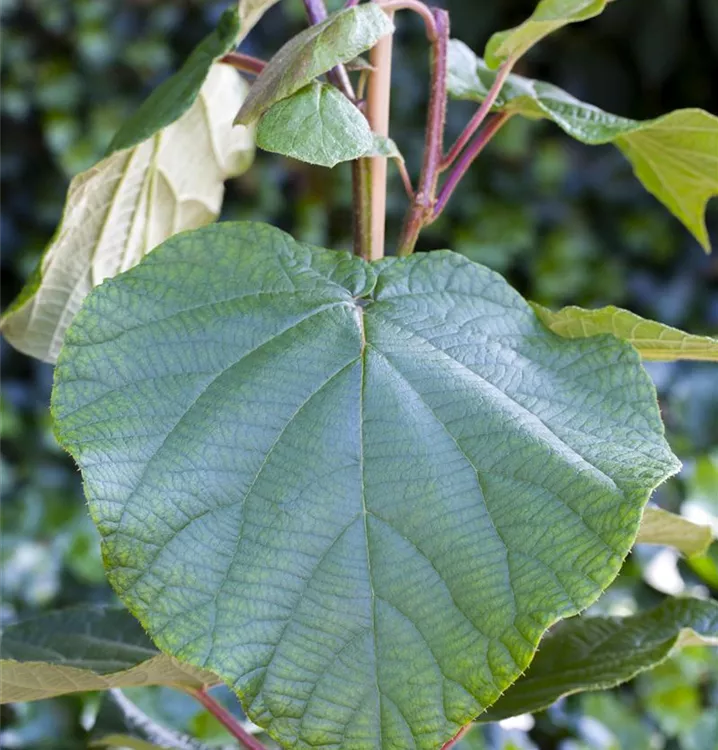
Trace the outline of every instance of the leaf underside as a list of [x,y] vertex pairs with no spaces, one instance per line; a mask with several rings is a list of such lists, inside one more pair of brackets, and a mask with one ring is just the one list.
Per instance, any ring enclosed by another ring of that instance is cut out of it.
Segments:
[[24,353],[49,362],[55,362],[67,328],[89,291],[106,278],[132,267],[152,248],[174,234],[210,223],[219,216],[226,178],[245,172],[254,157],[253,132],[247,128],[231,126],[233,104],[239,105],[246,92],[246,85],[229,66],[213,65],[197,98],[180,119],[134,147],[115,152],[71,181],[62,220],[32,279],[1,320],[2,332],[11,344]]
[[718,602],[693,599],[667,599],[654,610],[623,618],[601,617],[576,618],[560,624],[542,642],[535,658],[526,673],[480,718],[480,722],[495,722],[513,716],[542,710],[563,696],[579,692],[612,688],[661,663],[677,647],[689,645],[718,645]]
[[[507,79],[493,109],[535,119],[544,118],[554,122],[573,138],[590,145],[613,143],[631,163],[635,174],[647,190],[666,206],[691,232],[706,251],[711,249],[705,222],[706,203],[718,194],[718,117],[699,109],[681,109],[652,120],[638,121],[617,116],[585,103],[551,84],[511,74]],[[483,101],[496,74],[461,41],[451,40],[449,56],[449,86],[451,94],[456,98]]]
[[40,700],[74,692],[152,685],[178,685],[197,688],[218,682],[216,676],[184,664],[158,652],[135,618],[126,610],[101,607],[79,607],[46,614],[6,628],[3,633],[0,669],[0,703]]
[[373,136],[366,118],[353,103],[335,87],[315,81],[291,96],[276,103],[261,117],[257,129],[257,144],[260,148],[312,164],[331,168],[342,162],[353,160],[365,155],[373,146]]
[[566,338],[582,338],[604,334],[610,334],[633,345],[644,360],[666,361],[691,360],[718,361],[718,339],[705,336],[693,335],[664,324],[643,318],[629,311],[612,306],[596,309],[585,309],[573,306],[563,308],[555,312],[536,303],[531,304],[539,319],[555,333]]
[[683,517],[656,507],[646,507],[636,541],[638,543],[672,546],[688,557],[705,554],[713,540],[713,532],[710,526],[695,523]]
[[547,331],[523,300],[495,273],[447,251],[368,264],[356,257],[303,245],[266,225],[239,223],[211,227],[168,241],[134,269],[105,283],[89,297],[69,332],[58,364],[52,401],[58,437],[82,468],[90,510],[100,530],[110,582],[163,651],[218,674],[236,689],[249,716],[285,746],[373,750],[398,747],[439,748],[524,671],[545,628],[591,603],[616,575],[633,541],[649,491],[679,467],[665,442],[654,390],[633,349],[611,337],[566,341]]

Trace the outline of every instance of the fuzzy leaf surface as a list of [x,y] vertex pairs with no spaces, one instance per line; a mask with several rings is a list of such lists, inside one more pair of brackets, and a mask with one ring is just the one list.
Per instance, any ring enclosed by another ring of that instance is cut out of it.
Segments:
[[655,545],[664,545],[676,548],[687,557],[704,554],[713,541],[713,533],[710,526],[695,523],[683,517],[656,507],[649,506],[645,510],[636,542]]
[[[508,77],[493,109],[535,119],[550,119],[573,138],[590,145],[613,144],[620,150],[632,165],[636,176],[648,191],[666,206],[691,232],[706,251],[711,249],[705,222],[705,211],[708,200],[718,195],[718,117],[700,109],[680,109],[652,120],[638,121],[611,114],[579,100],[552,84],[512,74]],[[455,98],[483,101],[497,74],[461,41],[451,40],[449,54],[449,90]]]
[[351,101],[333,86],[315,81],[287,98],[276,103],[261,117],[257,129],[257,144],[260,148],[312,164],[331,168],[342,162],[353,160],[362,156],[373,146],[373,137],[367,119]]
[[224,181],[247,170],[254,155],[254,135],[250,129],[232,126],[233,104],[239,105],[246,94],[246,85],[234,70],[222,64],[211,68],[196,100],[178,120],[133,147],[116,151],[71,181],[60,225],[31,279],[0,321],[1,332],[16,349],[44,361],[55,362],[67,327],[90,290],[107,278],[130,268],[154,247],[173,234],[208,224],[218,217],[224,193]]
[[8,627],[3,632],[0,668],[1,703],[39,700],[74,692],[149,685],[180,685],[197,688],[218,682],[218,678],[207,672],[179,663],[174,659],[158,652],[136,619],[127,610],[99,607],[79,607],[48,613]]
[[375,45],[380,38],[393,32],[393,24],[377,3],[370,3],[343,10],[333,14],[324,21],[308,28],[293,38],[276,53],[256,80],[234,122],[250,125],[273,105],[307,86],[317,77],[327,72],[337,65],[352,60]]
[[718,645],[718,602],[687,598],[683,599],[668,599],[651,611],[623,618],[601,617],[580,617],[562,623],[546,636],[527,672],[479,719],[483,722],[494,722],[513,716],[542,710],[563,696],[585,691],[608,689],[628,681],[640,673],[656,666],[666,659],[675,648],[690,645]]
[[592,602],[616,575],[634,539],[650,490],[679,467],[665,442],[653,387],[632,347],[611,337],[566,341],[546,330],[523,299],[498,275],[448,250],[369,264],[350,255],[299,244],[277,229],[259,224],[230,222],[169,240],[135,268],[95,289],[70,330],[57,367],[53,403],[57,436],[79,463],[112,584],[163,651],[218,674],[236,689],[250,718],[285,746],[374,750],[400,747],[439,748],[525,670],[546,627]]
[[508,58],[518,58],[543,38],[569,24],[590,19],[602,13],[611,0],[541,0],[531,16],[519,26],[493,34],[486,47],[484,55],[487,63],[491,68],[496,68]]
[[610,334],[630,343],[638,350],[643,359],[659,361],[692,360],[718,361],[718,339],[705,336],[692,335],[670,326],[641,317],[627,310],[611,306],[598,309],[588,309],[572,306],[563,308],[555,312],[536,303],[531,304],[540,319],[555,333],[566,338],[581,338],[603,334]]

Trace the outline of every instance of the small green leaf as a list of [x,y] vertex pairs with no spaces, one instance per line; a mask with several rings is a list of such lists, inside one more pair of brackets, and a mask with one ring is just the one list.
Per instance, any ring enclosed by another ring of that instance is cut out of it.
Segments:
[[402,747],[435,750],[497,698],[526,668],[546,627],[592,603],[616,575],[633,542],[650,490],[679,467],[665,441],[653,387],[632,347],[612,337],[567,341],[548,332],[525,301],[496,274],[447,250],[369,264],[352,255],[301,245],[277,229],[261,224],[227,223],[171,239],[130,270],[93,291],[68,333],[56,372],[53,405],[57,436],[81,466],[91,511],[100,529],[109,580],[163,651],[218,674],[237,690],[249,717],[284,745],[381,750]]
[[369,150],[362,156],[369,157],[381,157],[385,158],[396,159],[403,162],[404,159],[397,145],[391,138],[374,133],[372,135],[372,144]]
[[194,104],[215,61],[234,48],[238,41],[240,33],[240,20],[236,9],[226,11],[221,17],[216,30],[209,34],[193,51],[178,72],[173,75],[153,92],[127,121],[114,137],[108,150],[108,155],[116,151],[133,147],[150,138],[179,119]]
[[257,144],[260,148],[312,164],[331,168],[339,163],[356,159],[365,154],[371,147],[373,142],[371,129],[365,117],[354,104],[335,87],[315,81],[292,95],[274,104],[261,118],[257,130]]
[[713,535],[711,527],[694,523],[683,517],[658,508],[649,506],[645,510],[636,542],[647,544],[672,546],[688,557],[704,554],[713,541]]
[[591,310],[573,306],[566,307],[554,312],[536,303],[531,303],[538,317],[555,333],[566,338],[582,338],[603,334],[610,334],[631,344],[638,350],[644,360],[662,361],[693,360],[718,361],[718,339],[690,334],[664,324],[643,318],[629,311],[612,306]]
[[7,627],[3,632],[0,668],[1,703],[39,700],[74,692],[148,685],[181,685],[194,688],[220,681],[212,674],[183,664],[157,651],[135,618],[127,610],[85,606],[53,612]]
[[219,214],[224,193],[224,180],[248,170],[254,155],[254,132],[243,127],[232,127],[232,113],[246,95],[246,85],[232,68],[219,64],[211,67],[198,97],[187,111],[177,120],[134,147],[116,151],[71,181],[62,220],[36,271],[0,321],[0,329],[9,342],[20,351],[51,363],[56,360],[66,329],[88,292],[103,280],[131,267],[156,245],[175,233],[195,228],[214,221]]
[[543,38],[566,25],[586,20],[599,15],[611,0],[541,0],[531,16],[520,25],[511,29],[495,33],[490,39],[485,50],[485,59],[490,68],[495,68],[509,58],[517,59]]
[[585,691],[608,689],[630,680],[640,673],[656,666],[666,659],[675,648],[691,645],[718,645],[718,602],[686,598],[666,600],[654,610],[623,618],[601,617],[575,618],[559,625],[545,637],[528,671],[490,708],[480,718],[480,722],[494,722],[513,716],[542,710],[563,696]]
[[[554,85],[516,75],[509,75],[494,106],[494,111],[502,111],[534,119],[548,119],[554,122],[573,138],[590,145],[612,143],[626,156],[643,186],[668,208],[691,232],[706,251],[711,250],[704,215],[708,200],[718,194],[718,117],[699,109],[677,110],[654,120],[637,121],[613,115],[580,101]],[[462,42],[452,39],[449,52],[449,90],[454,97],[479,101],[484,100],[496,74]]]
[[285,44],[269,62],[251,88],[246,100],[237,114],[235,123],[250,124],[256,120],[273,105],[307,86],[316,78],[341,63],[351,61],[363,52],[373,47],[380,38],[393,32],[394,27],[389,18],[377,3],[369,3],[340,11],[330,16],[322,23],[309,27]]

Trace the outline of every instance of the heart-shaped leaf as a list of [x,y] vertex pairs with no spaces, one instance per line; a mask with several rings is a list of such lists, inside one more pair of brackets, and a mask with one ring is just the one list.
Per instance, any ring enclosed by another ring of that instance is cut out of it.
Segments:
[[554,332],[566,338],[581,338],[603,334],[610,334],[630,343],[638,350],[643,359],[661,361],[692,360],[718,361],[718,339],[690,334],[664,324],[641,317],[629,311],[612,306],[592,310],[573,306],[563,308],[555,312],[535,303],[531,304],[540,319]]
[[309,163],[331,168],[339,163],[359,158],[372,148],[373,138],[367,119],[352,102],[335,87],[315,81],[291,96],[274,104],[260,119],[257,130],[257,144],[260,148]]
[[373,47],[380,38],[394,31],[393,23],[376,2],[348,8],[333,14],[324,21],[308,28],[290,40],[269,62],[255,82],[234,121],[243,124],[250,124],[256,120],[273,105],[307,86],[317,77],[327,72],[337,65],[352,60],[363,52]]
[[710,526],[694,523],[688,519],[656,507],[646,507],[636,541],[638,543],[672,546],[688,557],[703,554],[707,551],[713,540],[713,532]]
[[488,705],[526,668],[546,627],[590,604],[614,578],[634,539],[650,490],[679,467],[663,437],[654,389],[632,347],[612,337],[567,341],[546,330],[529,307],[497,274],[448,251],[369,264],[354,256],[301,245],[271,226],[239,223],[209,227],[168,241],[134,269],[105,283],[89,297],[69,332],[58,364],[53,399],[57,436],[82,468],[91,511],[101,532],[109,579],[161,649],[220,675],[237,690],[251,719],[286,746],[322,745],[342,749],[438,748]]
[[3,632],[0,668],[1,703],[39,700],[74,692],[148,685],[179,685],[196,688],[219,682],[215,676],[179,662],[158,652],[135,618],[127,610],[84,606],[50,613],[7,627]]
[[62,220],[36,271],[0,321],[0,328],[10,343],[20,351],[51,363],[56,360],[66,329],[87,293],[102,280],[134,265],[151,249],[171,235],[212,222],[219,215],[224,192],[224,180],[248,170],[254,156],[253,130],[232,126],[232,115],[245,98],[247,86],[233,69],[213,62],[234,45],[239,29],[236,12],[224,14],[218,30],[198,46],[181,70],[153,93],[115,137],[109,156],[71,181]]
[[612,0],[541,0],[531,16],[520,25],[511,29],[495,33],[490,39],[485,50],[485,58],[490,68],[495,68],[509,58],[517,59],[543,38],[566,25],[586,20],[596,16],[603,12],[606,6]]
[[[573,138],[590,145],[612,143],[626,156],[643,186],[660,201],[687,227],[706,250],[711,250],[704,215],[708,200],[718,194],[718,117],[699,109],[681,109],[652,120],[638,121],[616,116],[579,100],[554,85],[516,75],[510,75],[504,84],[493,109],[535,119],[544,118],[554,122]],[[451,40],[449,52],[449,90],[456,98],[483,101],[497,75],[461,41]]]
[[632,679],[639,673],[655,667],[667,658],[675,648],[692,645],[718,645],[718,602],[693,599],[668,599],[651,611],[623,618],[601,617],[576,618],[561,624],[544,639],[528,671],[479,719],[483,722],[494,722],[513,716],[544,709],[563,696],[585,691],[608,689]]

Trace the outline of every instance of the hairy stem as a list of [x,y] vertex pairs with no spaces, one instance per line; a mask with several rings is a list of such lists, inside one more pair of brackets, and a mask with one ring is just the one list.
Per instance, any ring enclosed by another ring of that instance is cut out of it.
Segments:
[[450,167],[487,117],[514,65],[514,60],[509,59],[500,68],[486,98],[451,148],[449,152],[443,160],[441,167],[442,171]]
[[459,740],[472,728],[473,724],[469,724],[461,728],[458,733],[448,742],[442,746],[441,750],[450,750],[455,747]]
[[433,211],[431,221],[435,220],[441,213],[461,180],[473,162],[487,144],[512,115],[505,113],[501,113],[493,117],[479,133],[461,155],[442,188]]
[[231,52],[221,57],[219,62],[227,64],[242,72],[258,75],[263,71],[266,66],[266,62],[257,58],[241,53],[235,52]]
[[[370,61],[373,68],[368,85],[366,108],[366,115],[373,132],[379,135],[389,137],[389,124],[393,38],[391,34],[381,38],[371,51]],[[387,180],[387,157],[374,157],[368,160],[370,165],[369,212],[368,224],[371,228],[367,255],[369,260],[376,260],[384,257]],[[389,11],[388,16],[394,15]]]
[[436,195],[443,153],[443,139],[446,115],[447,93],[447,59],[449,35],[450,31],[448,12],[434,8],[432,12],[436,30],[436,36],[432,44],[431,87],[424,154],[418,188],[406,217],[399,245],[398,254],[404,256],[411,254],[414,249],[421,229],[433,219]]
[[261,743],[242,726],[241,722],[237,719],[223,706],[208,694],[203,688],[199,690],[189,690],[188,692],[210,712],[240,743],[247,750],[266,750],[265,746]]
[[434,41],[438,33],[433,10],[419,0],[381,0],[382,6],[386,12],[391,12],[403,10],[409,10],[421,16],[425,24],[427,35],[430,41]]

